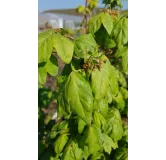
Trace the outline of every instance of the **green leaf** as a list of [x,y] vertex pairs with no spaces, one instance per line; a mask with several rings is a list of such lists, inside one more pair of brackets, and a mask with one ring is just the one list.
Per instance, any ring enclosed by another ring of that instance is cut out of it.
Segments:
[[38,63],[45,62],[47,62],[49,59],[51,55],[53,49],[53,45],[52,40],[54,39],[52,39],[53,37],[52,32],[53,34],[53,30],[50,30],[39,34],[38,37]]
[[93,120],[94,124],[99,128],[101,128],[101,123],[98,115],[99,113],[95,111],[94,113]]
[[68,130],[68,125],[67,121],[61,121],[63,122],[59,123],[58,128],[59,134],[61,134],[68,133],[69,129]]
[[122,17],[120,20],[115,26],[113,30],[113,37],[116,41],[118,48],[124,47],[122,46],[128,42],[128,19],[126,17]]
[[58,130],[57,129],[59,124],[55,124],[52,128],[50,134],[50,138],[53,139],[58,135]]
[[103,114],[107,113],[108,109],[108,100],[105,98],[101,100],[94,100],[94,110],[99,111]]
[[122,48],[118,48],[116,51],[114,56],[116,57],[114,58],[118,58],[122,57],[122,71],[126,74],[128,74],[128,48],[126,47],[120,47]]
[[45,67],[46,73],[47,71],[50,75],[55,76],[58,74],[58,68],[59,70],[58,65],[58,63],[56,57],[52,55],[44,67]]
[[99,101],[94,99],[94,103],[93,106],[94,110],[99,110],[100,106],[99,105]]
[[114,158],[115,156],[115,160],[128,160],[128,149],[126,148],[118,148],[115,153]]
[[93,34],[97,31],[98,31],[101,26],[102,22],[101,20],[101,16],[105,13],[101,13],[91,18],[88,23],[88,28],[89,32]]
[[111,133],[112,127],[113,129],[113,124],[109,122],[111,122],[110,117],[109,118],[107,117],[106,121],[106,125],[104,129],[104,133],[107,134]]
[[59,158],[55,157],[50,157],[50,159],[48,160],[59,160]]
[[70,139],[64,150],[62,155],[61,160],[74,160],[73,156],[72,155],[72,146],[74,142]]
[[97,128],[93,125],[92,126],[88,126],[83,133],[84,134],[81,140],[80,140],[82,144],[81,145],[81,146],[85,146],[87,144],[89,151],[90,154],[94,154],[98,152],[101,148],[101,146],[99,142],[100,138],[99,132]]
[[119,82],[121,86],[126,88],[127,87],[127,83],[125,77],[122,72],[118,71],[119,77],[118,82]]
[[116,96],[118,94],[119,90],[118,80],[117,75],[116,69],[111,65],[110,70],[110,82],[109,83],[111,88],[111,92],[113,96]]
[[123,111],[125,106],[125,101],[124,100],[121,92],[119,92],[117,96],[113,96],[113,100],[116,102],[117,106],[117,108],[121,111]]
[[96,153],[95,155],[94,153],[90,159],[91,160],[101,160],[102,159],[103,160],[103,156],[105,158],[104,154],[102,153]]
[[92,90],[94,94],[94,96],[96,100],[100,100],[104,98],[106,96],[108,89],[110,78],[110,73],[109,71],[110,63],[106,57],[102,55],[101,60],[106,61],[105,63],[103,62],[101,66],[101,70],[96,69],[95,71],[92,71],[91,78],[91,84]]
[[39,68],[38,69],[38,78],[39,84],[45,84],[46,82],[47,72],[45,71],[45,67],[41,67]]
[[59,123],[58,127],[58,131],[63,130],[68,128],[68,122],[67,121],[63,121]]
[[74,160],[73,156],[72,155],[72,147],[73,141],[70,140],[72,139],[70,139],[64,150],[62,155],[61,160]]
[[109,35],[111,34],[113,27],[113,20],[111,16],[107,13],[101,13],[93,17],[89,20],[88,27],[89,32],[93,34],[98,31],[101,26],[102,23],[104,27],[107,31]]
[[71,109],[69,105],[65,99],[65,95],[64,94],[65,90],[64,87],[65,89],[65,84],[66,80],[64,80],[64,82],[60,85],[59,92],[57,100],[57,107],[58,117],[61,118],[63,116],[66,118],[70,116],[71,112]]
[[62,101],[57,103],[57,108],[58,118],[61,118],[63,115],[66,119],[69,115],[70,116],[65,110],[64,107],[65,106],[61,104],[64,103],[63,98],[64,97],[58,97],[58,102],[59,100]]
[[80,58],[84,58],[84,55],[90,51],[91,52],[92,52],[96,51],[97,47],[97,46],[96,42],[91,34],[84,34],[86,35],[82,35],[75,39],[74,47],[75,55]]
[[127,122],[123,122],[123,127],[124,131],[123,136],[123,140],[128,143],[128,123]]
[[43,32],[40,32],[38,35],[38,40],[40,44],[43,40],[44,40],[46,39],[44,38],[52,34],[53,34],[54,30],[53,32],[53,29],[49,29],[51,30],[47,30]]
[[113,27],[113,20],[111,16],[112,15],[107,14],[109,13],[104,13],[103,15],[102,13],[101,20],[103,25],[107,31],[109,35],[111,34]]
[[66,152],[63,153],[61,160],[76,160],[71,156],[72,152],[71,154],[72,150],[71,152],[70,147],[67,151],[66,149]]
[[101,137],[103,145],[104,151],[108,153],[109,155],[111,152],[113,147],[113,149],[116,149],[117,147],[116,143],[114,143],[112,139],[109,137],[107,136],[109,135],[103,134],[102,133]]
[[126,51],[128,54],[128,48],[126,47],[121,47],[123,48],[118,48],[115,53],[115,55],[114,53],[115,58],[119,58],[123,56],[124,55],[126,55]]
[[122,71],[126,74],[128,74],[128,52],[125,52],[122,56]]
[[67,64],[69,64],[72,58],[74,50],[74,44],[68,39],[63,36],[62,36],[59,34],[55,34],[53,38],[53,46],[56,50],[58,55],[61,59],[61,60]]
[[50,59],[46,62],[44,66],[38,68],[38,78],[39,84],[44,84],[46,83],[47,73],[48,73],[53,76],[56,76],[58,73],[58,68],[59,70],[57,60],[55,56],[51,55]]
[[111,89],[110,85],[109,85],[106,97],[106,99],[110,105],[112,102],[112,96]]
[[106,122],[106,121],[102,114],[96,111],[95,110],[94,114],[93,118],[94,116],[93,120],[94,124],[99,128],[105,128]]
[[120,90],[121,94],[123,95],[124,99],[128,99],[128,90],[125,88],[121,87]]
[[114,141],[115,142],[121,139],[123,135],[123,129],[121,117],[119,110],[115,108],[111,108],[105,116],[107,119],[107,123],[106,121],[107,127],[108,128],[112,128],[109,135],[110,135],[110,136]]
[[81,160],[82,158],[82,149],[81,149],[77,146],[79,145],[75,143],[74,148],[73,146],[73,150],[75,157],[76,160]]
[[106,125],[106,121],[104,117],[101,113],[98,113],[98,116],[100,120],[101,124],[101,128],[104,129]]
[[77,143],[76,143],[71,139],[70,139],[68,144],[66,146],[63,152],[63,154],[61,160],[81,160],[82,156],[82,149],[79,148]]
[[78,118],[78,132],[81,134],[83,132],[84,128],[86,125],[86,124],[82,119]]
[[108,102],[106,98],[101,100],[100,99],[99,104],[98,102],[100,112],[103,114],[107,113],[108,109]]
[[[69,119],[71,115],[71,109],[69,105],[67,104],[61,105],[60,103],[60,106],[58,102],[58,118],[60,118],[64,117],[65,119]],[[64,98],[63,96],[61,100],[64,102],[64,103],[67,102],[62,100],[63,98],[64,100]]]
[[104,47],[106,49],[114,48],[116,45],[115,41],[113,39],[109,38],[108,38],[105,40]]
[[87,160],[90,154],[87,146],[85,144],[83,151],[82,158],[83,156],[84,160]]
[[61,135],[59,135],[54,144],[54,149],[57,154],[60,154],[62,151],[68,140],[68,136],[65,134]]
[[49,91],[48,94],[48,98],[51,99],[52,95],[52,91]]
[[93,109],[93,97],[91,88],[89,83],[80,73],[76,72],[71,72],[70,76],[69,76],[66,84],[65,85],[65,99],[66,99],[68,103],[71,107],[78,115],[79,116],[88,124],[90,124],[91,118],[91,113]]

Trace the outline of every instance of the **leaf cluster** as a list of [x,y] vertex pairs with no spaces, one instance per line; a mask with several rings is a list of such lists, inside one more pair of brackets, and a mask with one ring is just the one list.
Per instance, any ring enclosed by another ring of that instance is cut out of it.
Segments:
[[[39,86],[43,87],[46,81],[47,75],[57,76],[59,68],[57,61],[57,57],[53,54],[56,52],[57,56],[66,64],[59,76],[58,74],[56,96],[49,96],[55,100],[57,113],[57,117],[54,121],[50,120],[45,124],[44,133],[39,141],[40,159],[51,160],[108,160],[111,158],[117,160],[127,160],[128,134],[128,126],[124,118],[127,119],[128,115],[128,87],[127,83],[128,67],[128,34],[127,17],[121,17],[118,13],[115,18],[109,13],[105,11],[93,17],[92,17],[88,23],[88,33],[77,37],[72,41],[63,35],[52,30],[47,31],[39,34],[38,38],[39,40],[39,65]],[[47,96],[41,100],[40,106],[43,105],[44,99],[48,99],[48,96]]]

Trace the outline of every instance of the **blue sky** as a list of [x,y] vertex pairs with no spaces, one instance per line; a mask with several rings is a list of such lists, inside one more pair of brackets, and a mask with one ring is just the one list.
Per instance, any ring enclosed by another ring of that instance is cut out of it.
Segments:
[[[84,0],[38,0],[38,7],[39,11],[41,11],[51,9],[62,9],[71,8],[75,8],[79,6],[79,5],[83,5],[84,4]],[[125,10],[126,9],[128,8],[128,0],[123,0],[123,4]],[[100,1],[99,3],[99,7],[100,7],[104,6]]]

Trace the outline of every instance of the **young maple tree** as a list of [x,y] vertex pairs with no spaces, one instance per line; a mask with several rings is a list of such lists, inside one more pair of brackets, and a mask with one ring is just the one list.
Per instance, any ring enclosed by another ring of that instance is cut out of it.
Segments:
[[[88,23],[88,33],[73,38],[69,38],[68,33],[63,30],[65,29],[54,30],[50,30],[43,32],[38,35],[38,52],[39,96],[39,151],[39,160],[108,160],[112,159],[117,160],[128,160],[128,86],[127,82],[128,70],[128,19],[116,11],[106,9],[90,19]],[[57,78],[56,89],[53,91],[45,87],[46,80],[48,75],[50,75]],[[58,74],[59,66],[57,58],[66,63],[61,73]],[[49,107],[43,114],[42,108],[51,105],[50,104],[57,107]],[[57,117],[53,114],[57,112]]]

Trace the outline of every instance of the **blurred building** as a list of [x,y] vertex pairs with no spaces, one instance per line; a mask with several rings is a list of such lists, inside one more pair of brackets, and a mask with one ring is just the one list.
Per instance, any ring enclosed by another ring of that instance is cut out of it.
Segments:
[[[39,32],[40,32],[46,29],[53,28],[62,28],[76,30],[80,28],[80,24],[83,19],[83,16],[80,14],[76,12],[76,8],[72,8],[74,9],[66,9],[52,10],[48,10],[43,12],[39,12],[38,15],[38,27]],[[95,15],[101,12],[105,8],[95,8],[92,13],[92,15]],[[127,16],[128,16],[128,10],[125,10],[121,12],[122,15]]]
[[60,14],[48,13],[38,13],[38,28],[39,32],[40,32],[46,29],[53,28],[61,28],[70,29],[74,30],[79,29],[79,26],[82,20],[82,17],[80,16],[76,16]]

